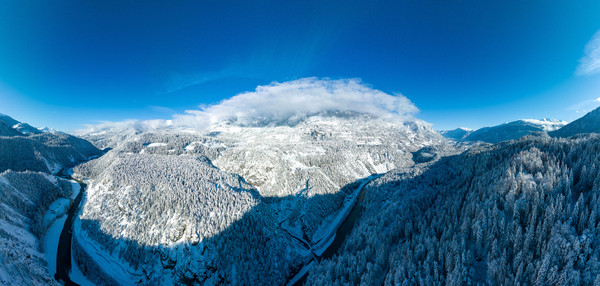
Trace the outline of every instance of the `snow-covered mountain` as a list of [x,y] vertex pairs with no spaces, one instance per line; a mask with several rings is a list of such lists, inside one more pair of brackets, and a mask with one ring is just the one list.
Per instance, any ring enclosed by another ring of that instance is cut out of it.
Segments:
[[[60,215],[61,206],[69,206],[73,192],[73,185],[68,181],[43,173],[27,171],[23,172],[5,171],[0,174],[0,285],[60,285],[54,279],[48,268],[49,263],[55,263],[55,261],[47,261],[51,257],[56,257],[56,249],[46,249],[44,244],[46,231],[55,219]],[[54,256],[46,254],[54,252]]]
[[87,141],[62,132],[43,132],[26,123],[22,123],[6,115],[0,115],[0,172],[7,170],[20,171],[29,170],[50,173],[55,173],[61,169],[74,166],[78,162],[80,162],[94,155],[101,154],[100,150],[95,147]]
[[439,131],[440,134],[446,138],[451,139],[458,141],[462,141],[463,140],[475,130],[463,127],[460,127],[452,130],[443,130]]
[[[113,264],[129,265],[126,272],[115,272],[104,264],[89,266],[108,274],[96,279],[136,281],[140,279],[150,282],[181,281],[181,277],[207,283],[218,281],[235,284],[271,283],[283,284],[292,272],[311,256],[309,247],[322,242],[338,213],[356,189],[354,182],[373,174],[414,165],[413,153],[425,147],[443,145],[447,142],[426,123],[419,120],[407,121],[394,121],[371,114],[345,111],[327,111],[279,124],[267,123],[244,125],[229,121],[217,123],[206,133],[194,133],[171,128],[139,132],[122,130],[97,132],[87,137],[103,144],[116,143],[106,155],[76,168],[76,172],[91,179],[90,191],[75,231],[79,244],[78,252],[94,261],[109,259]],[[139,256],[129,257],[137,245],[147,245],[140,255],[153,263],[139,264]],[[253,241],[252,250],[245,248],[243,241]],[[191,268],[188,261],[203,261],[196,264]],[[100,253],[93,250],[99,247],[106,250]],[[243,276],[235,269],[246,269]],[[228,243],[235,243],[236,247],[227,247]]]
[[[28,124],[19,122],[6,115],[0,115],[0,285],[56,285],[50,265],[56,264],[56,245],[50,245],[58,238],[51,236],[47,236],[47,232],[57,218],[64,214],[74,198],[74,189],[78,185],[52,175],[62,168],[73,166],[76,163],[101,152],[88,142],[63,133],[54,132],[44,133]],[[59,224],[58,229],[63,229]]]
[[531,136],[494,145],[480,146],[460,155],[447,157],[429,166],[393,171],[367,184],[362,216],[335,257],[317,262],[310,270],[306,285],[346,284],[396,285],[593,285],[600,278],[600,216],[600,170],[597,166],[600,156],[600,136],[594,135],[572,139],[559,139],[546,136]]
[[557,130],[550,133],[551,136],[560,137],[567,137],[579,134],[588,133],[600,133],[600,107],[599,107],[580,118],[576,120]]
[[504,141],[517,139],[535,132],[550,132],[558,129],[567,124],[567,122],[558,120],[550,119],[534,120],[536,119],[524,119],[502,124],[497,126],[489,127],[485,127],[468,133],[465,137],[459,140],[466,141],[481,141],[491,143],[496,143]]

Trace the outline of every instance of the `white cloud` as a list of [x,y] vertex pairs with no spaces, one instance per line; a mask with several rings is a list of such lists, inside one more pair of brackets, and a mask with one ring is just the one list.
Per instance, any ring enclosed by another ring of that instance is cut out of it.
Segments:
[[184,114],[174,115],[171,120],[131,121],[114,123],[110,122],[104,122],[98,125],[90,125],[88,132],[94,132],[108,128],[119,128],[132,127],[138,129],[153,129],[165,127],[172,127],[193,128],[197,130],[204,130],[217,123],[227,121],[241,125],[251,125],[269,123],[275,125],[299,120],[306,116],[327,111],[350,111],[374,114],[384,118],[401,121],[414,119],[413,116],[418,110],[410,100],[399,94],[391,95],[371,87],[363,83],[358,79],[343,79],[337,80],[313,78],[305,78],[281,83],[275,82],[268,85],[258,86],[255,91],[241,93],[214,105],[202,107],[198,110],[189,110]]
[[577,75],[587,75],[594,74],[600,72],[600,31],[598,31],[586,45],[585,50],[585,55],[580,59],[580,63],[577,69]]

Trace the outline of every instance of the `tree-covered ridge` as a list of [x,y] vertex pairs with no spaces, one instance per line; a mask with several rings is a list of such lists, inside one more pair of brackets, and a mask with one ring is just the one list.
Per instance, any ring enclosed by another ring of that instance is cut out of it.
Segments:
[[570,123],[558,130],[548,133],[552,136],[557,137],[566,137],[573,136],[578,134],[587,133],[600,133],[600,107],[599,107],[580,118]]
[[[211,283],[222,281],[249,283],[253,282],[284,281],[292,263],[300,263],[298,251],[287,250],[297,246],[278,229],[270,206],[264,202],[256,190],[239,176],[222,171],[211,164],[208,158],[195,155],[130,154],[112,151],[101,158],[76,168],[76,172],[85,175],[94,174],[81,215],[75,224],[77,240],[82,237],[101,247],[108,253],[127,263],[134,273],[145,273],[143,280],[149,283],[181,283],[187,279],[191,281]],[[98,281],[111,281],[120,277],[107,277],[100,272],[89,277]],[[236,268],[254,270],[244,275],[235,274]],[[89,260],[83,267],[89,269],[98,266]],[[75,247],[84,244],[90,242],[80,240]],[[89,255],[89,249],[83,249],[85,255]]]
[[600,158],[600,136],[594,135],[576,139],[552,139],[548,137],[532,137],[468,151],[463,154],[443,159],[422,171],[392,172],[368,185],[368,194],[363,204],[364,210],[363,216],[338,255],[332,259],[323,261],[311,270],[308,283],[320,285],[377,284],[378,280],[388,285],[429,285],[436,284],[459,285],[489,284],[496,285],[531,284],[542,285],[593,285],[600,281],[599,255],[600,231],[599,220],[600,173],[597,164]]
[[[111,253],[118,253],[134,269],[160,277],[195,277],[200,281],[222,280],[228,283],[283,283],[311,255],[308,249],[321,238],[347,199],[358,187],[354,182],[375,173],[385,172],[396,167],[414,165],[413,153],[426,146],[439,145],[445,141],[426,124],[388,122],[369,116],[352,114],[345,116],[321,116],[305,118],[293,125],[252,127],[222,123],[207,134],[197,134],[174,130],[160,130],[140,133],[132,131],[98,134],[92,137],[97,144],[114,147],[105,156],[77,167],[74,171],[93,180],[80,222],[81,228]],[[204,261],[193,269],[181,263],[190,259]],[[146,259],[158,259],[160,263],[139,264]],[[424,161],[432,149],[419,155]],[[254,269],[251,274],[243,274],[241,269]],[[248,248],[243,241],[255,241]],[[253,261],[263,261],[259,267],[255,265]],[[173,257],[174,264],[164,257]],[[188,245],[183,248],[169,245]]]
[[74,166],[76,163],[85,160],[94,155],[100,154],[100,150],[95,147],[88,141],[60,132],[43,132],[25,123],[22,123],[6,115],[0,114],[0,173],[6,170],[21,171],[33,171],[51,173],[55,173],[60,169]]
[[48,226],[44,221],[44,215],[52,203],[59,198],[67,198],[71,196],[73,190],[71,185],[68,181],[42,173],[28,171],[22,172],[6,171],[0,174],[0,284],[17,285],[52,285],[57,284],[46,268],[47,261],[41,252],[43,247],[41,242]]

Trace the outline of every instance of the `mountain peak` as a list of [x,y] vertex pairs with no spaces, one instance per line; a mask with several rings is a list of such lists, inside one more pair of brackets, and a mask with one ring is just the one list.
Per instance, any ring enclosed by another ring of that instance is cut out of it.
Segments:
[[580,118],[553,132],[549,133],[551,136],[558,137],[569,137],[577,134],[588,133],[600,133],[600,106]]

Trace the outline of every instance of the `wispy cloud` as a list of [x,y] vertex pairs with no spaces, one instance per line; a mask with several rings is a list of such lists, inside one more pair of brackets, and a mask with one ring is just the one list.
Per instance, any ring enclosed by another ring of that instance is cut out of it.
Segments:
[[577,103],[567,108],[567,110],[572,111],[573,111],[578,114],[584,114],[600,106],[600,97],[598,97],[599,98],[585,100]]
[[176,113],[176,111],[174,109],[162,106],[152,105],[151,105],[147,107],[154,111],[159,113],[171,115]]
[[577,69],[577,75],[588,75],[595,74],[600,72],[600,30],[594,34],[594,35],[590,41],[586,44],[585,51],[585,55],[580,59],[580,63]]
[[252,125],[267,122],[275,124],[298,120],[306,116],[328,111],[350,111],[374,114],[381,117],[399,121],[413,119],[418,109],[409,99],[400,94],[392,95],[373,88],[363,83],[358,79],[341,79],[337,80],[313,78],[305,78],[281,83],[277,82],[262,86],[258,86],[255,91],[241,93],[214,105],[202,107],[198,110],[189,110],[184,114],[175,114],[171,120],[133,121],[112,123],[104,122],[98,125],[90,125],[88,132],[94,132],[109,128],[120,128],[153,129],[165,127],[178,127],[193,128],[197,130],[205,130],[217,123],[225,121],[240,125]]

